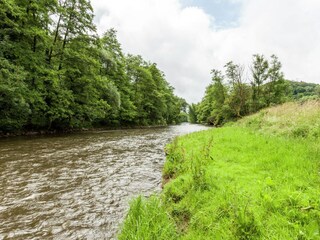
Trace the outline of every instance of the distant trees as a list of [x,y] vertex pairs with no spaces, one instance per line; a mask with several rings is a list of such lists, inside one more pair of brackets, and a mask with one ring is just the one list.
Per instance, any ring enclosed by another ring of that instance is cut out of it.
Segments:
[[0,132],[24,130],[45,130],[78,128],[102,125],[115,126],[119,125],[164,124],[179,122],[181,118],[181,112],[185,107],[185,102],[174,95],[173,90],[156,64],[146,62],[139,56],[124,55],[114,29],[110,29],[101,37],[97,36],[95,26],[93,22],[93,10],[89,0],[45,0],[41,1],[31,0],[2,0],[0,4]]
[[227,89],[223,82],[224,77],[222,76],[221,72],[216,70],[212,70],[212,83],[207,87],[205,95],[202,101],[197,108],[194,104],[193,107],[193,112],[196,112],[197,116],[193,117],[195,119],[200,122],[207,122],[211,124],[216,125],[220,124],[223,120],[224,116],[223,111],[225,111],[225,105],[226,99]]
[[292,94],[292,98],[296,100],[314,98],[319,98],[320,96],[320,84],[301,82],[292,81],[288,83],[290,86],[290,91]]
[[185,100],[179,98],[173,94],[173,89],[166,80],[164,73],[159,70],[156,64],[144,61],[141,56],[127,55],[127,73],[132,86],[133,102],[136,107],[136,117],[135,122],[138,124],[154,124],[175,123],[180,122],[180,112],[184,110]]
[[247,115],[274,104],[278,104],[284,102],[288,95],[289,84],[284,79],[283,73],[281,71],[281,64],[275,54],[268,60],[262,55],[253,55],[253,62],[250,68],[250,75],[246,76],[244,67],[229,61],[225,66],[225,75],[217,70],[212,70],[212,81],[206,90],[205,95],[200,103],[189,108],[189,117],[193,122],[195,118],[199,122],[215,125],[220,125],[225,122]]
[[320,85],[317,85],[314,90],[316,95],[316,96],[320,98]]
[[197,109],[197,105],[195,104],[191,104],[190,106],[189,104],[188,111],[188,120],[190,123],[194,123],[193,124],[198,122]]

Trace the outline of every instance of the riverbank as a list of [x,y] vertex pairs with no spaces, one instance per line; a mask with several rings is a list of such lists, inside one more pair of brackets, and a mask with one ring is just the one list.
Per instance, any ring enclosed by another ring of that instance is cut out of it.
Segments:
[[304,103],[290,103],[264,110],[229,126],[196,133],[178,138],[167,146],[167,160],[163,170],[163,176],[165,184],[162,194],[148,199],[139,198],[132,202],[130,210],[118,239],[304,239],[319,239],[320,220],[319,202],[320,188],[319,168],[320,148],[319,144],[320,130],[320,101],[312,101]]
[[[113,130],[123,130],[136,129],[140,129],[161,128],[169,126],[167,125],[127,125],[125,126],[114,126],[106,127],[88,128],[76,129],[56,130],[42,130],[34,131],[36,130],[26,131],[11,132],[3,133],[5,132],[0,132],[0,139],[3,138],[13,137],[24,136],[40,136],[45,135],[66,134],[71,133],[92,132],[106,131]],[[175,124],[177,125],[181,124],[180,122],[179,124]]]

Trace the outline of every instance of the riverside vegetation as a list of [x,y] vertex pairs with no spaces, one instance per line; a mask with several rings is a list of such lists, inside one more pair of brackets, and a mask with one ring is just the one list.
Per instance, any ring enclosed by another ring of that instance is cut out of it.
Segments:
[[299,100],[316,99],[320,97],[320,85],[316,84],[301,82],[297,82],[286,80],[281,69],[282,65],[277,56],[273,55],[268,59],[263,55],[255,54],[251,65],[248,70],[242,65],[229,62],[224,66],[225,71],[224,73],[215,69],[211,71],[212,77],[212,81],[207,88],[204,96],[201,102],[197,104],[191,104],[189,107],[189,121],[195,123],[204,123],[217,126],[221,126],[227,122],[236,120],[243,117],[256,112],[264,108],[280,104],[294,100]]
[[155,63],[146,62],[141,56],[125,55],[122,50],[114,29],[110,29],[101,36],[98,35],[93,20],[94,15],[90,0],[45,0],[41,1],[31,0],[1,0],[0,7],[0,133],[28,131],[48,131],[78,129],[99,126],[160,125],[175,123],[186,120],[185,110],[186,106],[186,101],[174,95],[173,89]]
[[[2,0],[0,6],[0,135],[13,132],[69,130],[105,126],[109,127],[147,125],[163,125],[187,121],[187,104],[185,100],[174,95],[174,90],[167,81],[163,72],[153,63],[146,61],[140,56],[124,54],[117,38],[116,30],[110,29],[99,36],[93,22],[94,14],[90,0],[45,0],[41,1],[29,0]],[[289,83],[284,78],[278,58],[273,55],[270,60],[259,54],[253,56],[252,73],[252,80],[247,85],[243,66],[230,62],[225,65],[226,73],[224,77],[218,70],[212,70],[212,83],[208,87],[202,103],[190,105],[190,122],[204,122],[215,125],[220,125],[226,122],[243,116],[274,104],[282,103],[291,97],[297,99],[306,96],[311,97],[320,94],[320,86],[315,84]],[[293,88],[291,96],[288,86]]]
[[145,199],[140,197],[133,201],[118,239],[320,239],[320,185],[319,170],[320,146],[319,142],[320,134],[320,100],[310,100],[304,102],[288,103],[262,110],[255,114],[223,127],[206,131],[200,132],[177,138],[166,147],[167,159],[163,171],[164,188],[161,195]]

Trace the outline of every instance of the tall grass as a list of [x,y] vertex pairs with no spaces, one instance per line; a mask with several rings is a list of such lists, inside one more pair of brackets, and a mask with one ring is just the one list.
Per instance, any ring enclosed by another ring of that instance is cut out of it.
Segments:
[[158,240],[165,240],[176,239],[176,232],[174,223],[166,212],[159,198],[153,196],[148,199],[145,199],[140,196],[132,202],[129,212],[123,225],[122,231],[118,238],[121,240],[139,240],[143,239]]
[[312,100],[308,101],[292,102],[281,105],[265,109],[251,116],[245,118],[237,122],[236,125],[243,126],[258,130],[267,133],[275,135],[280,135],[290,137],[312,138],[319,139],[320,137],[320,100]]
[[[167,147],[167,161],[164,168],[165,186],[161,196],[153,197],[144,203],[141,212],[136,211],[138,199],[132,204],[121,239],[161,239],[173,237],[180,239],[320,239],[320,154],[319,133],[320,106],[318,101],[302,103],[289,103],[282,106],[274,107],[244,119],[239,122],[227,127],[196,133],[177,139]],[[302,134],[298,131],[303,126]],[[144,235],[139,234],[144,231]]]

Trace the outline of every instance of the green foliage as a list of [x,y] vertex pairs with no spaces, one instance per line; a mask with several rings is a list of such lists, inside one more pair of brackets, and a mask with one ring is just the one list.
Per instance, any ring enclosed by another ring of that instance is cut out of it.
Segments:
[[197,115],[197,106],[196,104],[193,104],[189,105],[188,117],[188,121],[191,123],[196,123],[198,122]]
[[6,0],[1,2],[0,19],[0,63],[1,67],[0,92],[1,115],[0,126],[0,131],[5,132],[25,130],[60,130],[104,125],[111,126],[139,124],[144,125],[155,124],[162,125],[184,121],[183,109],[185,101],[175,96],[163,73],[153,64],[146,63],[141,57],[137,57],[138,61],[132,61],[124,55],[114,29],[110,29],[100,39],[96,33],[96,28],[93,22],[93,10],[89,0],[67,0],[63,1],[49,0],[38,1]]
[[131,84],[130,83],[129,78],[126,73],[126,59],[122,51],[121,46],[116,37],[116,31],[113,29],[109,29],[100,40],[100,59],[101,65],[100,74],[106,77],[113,82],[116,88],[119,95],[119,103],[117,108],[112,108],[115,110],[111,118],[111,121],[120,123],[121,124],[128,124],[133,123],[135,118],[137,115],[137,111],[136,107],[133,102],[133,97],[134,98]]
[[250,86],[245,80],[245,68],[242,66],[229,61],[225,66],[225,75],[216,70],[212,70],[212,82],[207,88],[204,96],[202,100],[197,106],[196,116],[192,116],[192,120],[197,119],[198,122],[219,126],[230,121],[235,120],[269,106],[282,103],[290,98],[289,86],[285,80],[281,71],[281,64],[276,56],[272,54],[270,63],[263,55],[254,55],[252,66],[250,67],[252,76],[251,77]]
[[318,84],[302,82],[288,81],[286,82],[290,85],[290,89],[292,93],[292,98],[296,100],[304,99],[308,98],[310,99],[315,98],[319,98],[320,96],[320,85]]
[[269,76],[268,75],[269,62],[265,59],[263,55],[258,55],[258,54],[253,56],[253,66],[251,67],[252,77],[251,86],[252,84],[252,107],[254,111],[256,111],[261,108],[266,106],[264,106],[265,103],[262,98],[263,97],[262,86],[265,83]]
[[197,116],[193,118],[195,118],[200,122],[206,122],[215,125],[220,125],[226,120],[227,116],[223,110],[226,105],[227,87],[223,83],[224,78],[220,72],[216,70],[212,70],[212,84],[209,85],[206,90],[205,96],[203,100],[199,105],[197,112]]
[[151,64],[144,61],[141,56],[137,56],[127,55],[127,73],[130,81],[133,87],[134,104],[137,108],[137,116],[136,123],[143,125],[154,124],[158,125],[178,123],[185,119],[180,117],[181,112],[185,112],[186,104],[185,100],[177,97],[173,94],[173,89],[166,80],[164,75],[157,67],[155,63]]
[[26,73],[23,70],[23,69],[16,66],[10,64],[7,60],[0,57],[0,117],[0,131],[10,131],[19,130],[23,125],[27,123],[27,120],[30,113],[30,108],[28,102],[29,99],[27,85],[22,81]]

